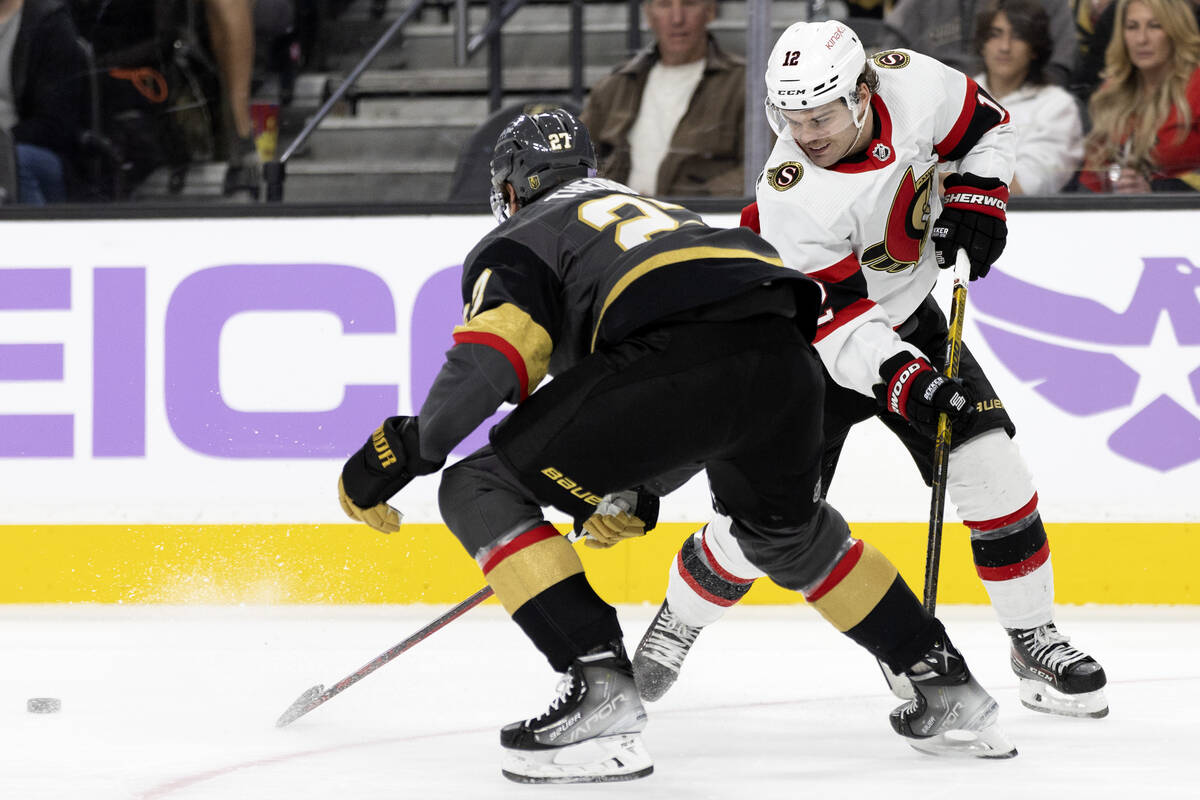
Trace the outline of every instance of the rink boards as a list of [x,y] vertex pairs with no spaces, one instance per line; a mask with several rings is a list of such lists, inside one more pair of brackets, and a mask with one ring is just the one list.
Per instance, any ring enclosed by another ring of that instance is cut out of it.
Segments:
[[[0,268],[0,602],[454,602],[481,584],[478,570],[438,520],[435,478],[418,479],[397,498],[407,525],[391,538],[345,523],[333,492],[341,462],[385,415],[415,413],[433,378],[461,312],[457,265],[492,220],[475,216],[7,222]],[[1060,603],[1200,603],[1194,572],[1200,551],[1200,240],[1193,211],[1013,212],[1009,247],[990,277],[971,286],[965,336],[1017,423],[1019,443],[1034,472],[1056,569]],[[862,536],[884,549],[915,587],[920,582],[929,496],[903,450],[874,422],[850,435],[830,497]],[[604,554],[580,549],[594,581],[612,602],[659,602],[668,564],[679,542],[710,513],[706,487],[696,480],[665,502],[662,527],[647,538]],[[969,560],[966,535],[949,510],[941,602],[985,602]],[[791,594],[763,584],[750,597],[764,603],[791,602]],[[483,443],[488,422],[462,446],[460,455]]]

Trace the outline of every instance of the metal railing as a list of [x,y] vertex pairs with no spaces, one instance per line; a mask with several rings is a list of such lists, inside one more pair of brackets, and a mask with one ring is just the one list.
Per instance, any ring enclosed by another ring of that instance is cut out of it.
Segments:
[[[308,140],[340,100],[345,96],[367,68],[413,18],[428,4],[431,0],[413,0],[348,74],[277,159],[264,164],[267,202],[282,202],[287,162]],[[494,112],[501,106],[503,92],[501,34],[504,25],[525,4],[527,0],[488,0],[489,17],[484,29],[468,40],[469,27],[468,0],[455,0],[456,16],[455,41],[456,63],[462,66],[484,46],[488,47],[487,67],[489,110]],[[571,96],[581,105],[584,97],[584,43],[583,16],[584,0],[571,0],[569,46]],[[631,7],[639,1],[631,0]]]
[[[747,12],[746,29],[746,76],[744,137],[745,195],[753,196],[756,174],[749,165],[765,163],[769,152],[769,135],[763,114],[757,113],[766,98],[762,78],[771,38],[771,0],[745,0]],[[483,29],[471,36],[469,29],[469,0],[455,0],[455,62],[462,67],[480,50],[487,46],[488,111],[499,110],[503,101],[502,31],[506,24],[529,0],[487,0],[488,20]],[[264,164],[267,202],[282,202],[287,163],[307,141],[336,105],[350,90],[368,67],[418,13],[431,4],[431,0],[414,0],[393,22],[336,88],[277,159]],[[567,0],[570,6],[569,47],[570,94],[579,105],[583,105],[586,89],[584,82],[584,0]],[[627,49],[632,53],[641,48],[641,0],[628,0]],[[832,8],[828,0],[806,0],[806,18],[815,20],[826,16]]]
[[426,4],[428,0],[415,0],[389,27],[379,39],[357,64],[316,113],[308,121],[301,131],[278,158],[263,165],[267,202],[281,202],[283,198],[283,188],[286,177],[286,164],[345,95],[366,69],[403,28]]
[[[489,45],[488,68],[488,94],[490,111],[497,111],[502,103],[502,72],[500,35],[504,25],[525,5],[527,0],[489,0],[489,20],[485,28],[473,36],[466,45],[464,55],[469,58],[485,45]],[[569,43],[570,93],[576,102],[582,104],[585,92],[584,81],[584,41],[583,18],[584,0],[569,0],[570,10]],[[467,21],[465,13],[460,15],[457,23],[461,29],[466,29]]]

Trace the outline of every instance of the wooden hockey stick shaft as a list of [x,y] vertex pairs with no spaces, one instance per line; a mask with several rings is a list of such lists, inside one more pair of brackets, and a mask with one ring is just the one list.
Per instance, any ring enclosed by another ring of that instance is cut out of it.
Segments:
[[[940,561],[941,543],[950,450],[951,428],[949,417],[946,413],[940,413],[935,439],[932,490],[925,568],[923,599],[924,606],[931,614],[935,612]],[[963,327],[969,278],[969,262],[965,250],[960,249],[957,253],[953,274],[953,284],[950,316],[943,374],[950,378],[957,378],[962,348]]]

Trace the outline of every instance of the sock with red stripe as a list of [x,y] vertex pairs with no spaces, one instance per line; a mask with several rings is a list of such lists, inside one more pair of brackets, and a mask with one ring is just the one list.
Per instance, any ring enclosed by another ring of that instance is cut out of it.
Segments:
[[543,522],[525,531],[506,537],[476,556],[497,598],[533,643],[546,657],[556,672],[564,672],[578,657],[623,638],[615,609],[598,596],[588,581],[577,554],[568,541],[547,523]]
[[[736,604],[749,591],[756,577],[762,574],[745,559],[730,537],[717,534],[714,528],[725,520],[719,520],[703,528],[685,541],[669,571],[666,600],[673,613],[685,624],[701,628],[718,620],[728,608]],[[734,573],[735,569],[748,577]]]
[[899,674],[908,669],[945,634],[942,624],[926,611],[890,561],[880,551],[864,541],[851,539],[851,545],[820,583],[804,593],[807,601],[832,625]]
[[1024,517],[1014,520],[1008,518],[989,522],[970,522],[972,551],[976,568],[1001,623],[1006,629],[1025,629],[1047,624],[1053,619],[1053,573],[1046,532],[1034,503],[1031,511]]

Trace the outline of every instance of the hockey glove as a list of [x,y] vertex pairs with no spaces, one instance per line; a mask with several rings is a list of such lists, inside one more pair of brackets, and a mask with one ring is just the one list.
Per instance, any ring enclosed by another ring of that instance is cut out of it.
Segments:
[[624,539],[638,537],[653,529],[658,521],[659,498],[642,490],[630,490],[605,496],[597,506],[596,512],[583,523],[582,527],[587,536],[585,546],[600,549],[612,547]]
[[441,464],[426,460],[420,456],[417,418],[396,416],[386,419],[366,443],[345,462],[339,482],[339,501],[347,515],[385,533],[394,532],[399,526],[399,514],[386,504],[387,500],[402,489],[416,476],[432,473],[440,469]]
[[952,173],[945,178],[944,208],[934,225],[931,235],[938,267],[948,268],[954,265],[958,248],[965,248],[970,262],[970,280],[984,277],[1004,250],[1007,234],[1006,207],[1009,196],[1008,186],[996,178],[985,178],[969,173],[962,174]]
[[936,431],[939,413],[947,413],[955,431],[961,433],[968,429],[976,410],[974,398],[961,379],[952,379],[939,374],[926,359],[904,352],[891,357],[880,366],[880,374],[884,382],[873,387],[876,395],[889,411],[899,415],[924,432]]

